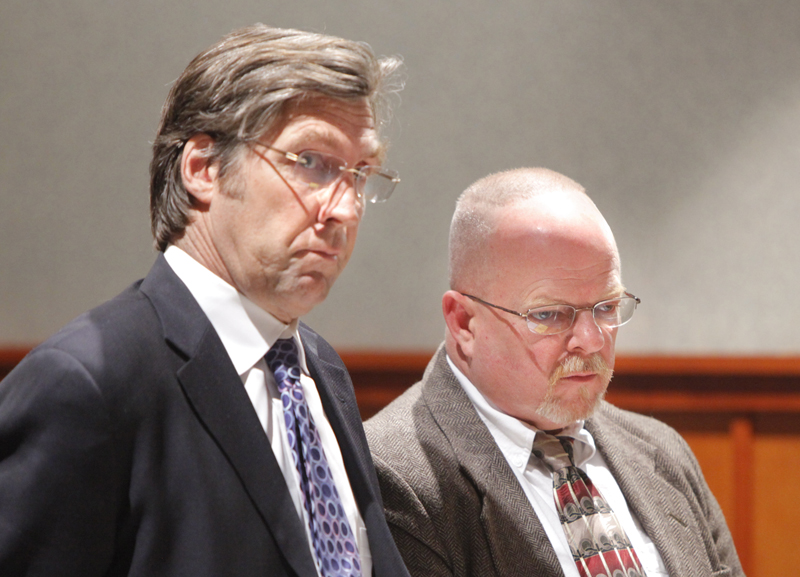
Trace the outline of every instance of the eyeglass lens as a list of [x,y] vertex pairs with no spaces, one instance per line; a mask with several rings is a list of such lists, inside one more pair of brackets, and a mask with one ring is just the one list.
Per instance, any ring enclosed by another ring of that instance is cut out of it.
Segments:
[[[574,322],[578,309],[569,305],[556,305],[530,309],[526,315],[527,325],[532,332],[543,335],[556,334],[568,330]],[[623,297],[618,299],[614,299],[597,303],[592,309],[594,320],[597,325],[602,328],[615,328],[627,323],[632,317],[636,307],[636,299],[632,297]]]
[[357,192],[361,198],[372,203],[381,202],[387,200],[393,191],[398,181],[396,172],[372,166],[367,166],[356,169],[348,169],[345,161],[335,156],[313,151],[304,151],[298,155],[294,167],[294,176],[314,189],[321,188],[329,185],[337,179],[343,170],[354,173],[354,184]]

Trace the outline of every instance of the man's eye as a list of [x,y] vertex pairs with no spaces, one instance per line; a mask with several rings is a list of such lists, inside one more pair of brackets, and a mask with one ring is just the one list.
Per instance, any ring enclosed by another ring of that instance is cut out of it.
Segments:
[[557,317],[559,311],[550,309],[552,310],[541,310],[533,311],[528,315],[531,320],[541,323],[545,323],[554,321]]
[[600,304],[595,307],[595,311],[599,314],[606,316],[615,314],[617,309],[619,306],[619,302],[615,301]]
[[322,158],[319,154],[312,152],[302,152],[298,157],[297,164],[302,167],[309,170],[319,170],[324,163]]

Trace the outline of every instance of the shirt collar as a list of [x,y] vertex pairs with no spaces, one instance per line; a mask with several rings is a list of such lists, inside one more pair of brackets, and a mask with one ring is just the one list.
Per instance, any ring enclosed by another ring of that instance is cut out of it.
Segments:
[[[535,436],[538,429],[522,421],[503,412],[482,393],[455,365],[447,355],[448,364],[479,415],[489,429],[502,452],[509,457],[508,461],[513,467],[524,470],[530,457]],[[581,466],[593,456],[596,449],[593,437],[584,426],[584,421],[580,420],[567,426],[558,436],[570,436],[577,441],[574,446],[574,460],[577,466]]]
[[303,346],[297,329],[298,320],[286,325],[240,293],[232,286],[213,273],[180,248],[170,244],[164,253],[165,258],[175,273],[187,287],[211,323],[219,337],[238,374],[243,375],[262,359],[279,338],[294,338],[298,346],[300,366],[304,373],[308,374]]
[[564,428],[557,436],[562,437],[568,437],[574,439],[573,448],[573,460],[576,466],[580,467],[590,459],[596,451],[596,447],[592,436],[584,426],[584,421],[580,420]]

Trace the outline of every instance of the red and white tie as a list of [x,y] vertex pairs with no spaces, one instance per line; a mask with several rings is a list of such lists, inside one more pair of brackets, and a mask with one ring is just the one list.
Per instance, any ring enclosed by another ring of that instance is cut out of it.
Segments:
[[581,577],[646,577],[641,564],[627,536],[614,513],[584,471],[575,466],[573,458],[573,439],[569,437],[558,437],[537,431],[532,451],[553,473],[553,486],[555,502],[562,526]]

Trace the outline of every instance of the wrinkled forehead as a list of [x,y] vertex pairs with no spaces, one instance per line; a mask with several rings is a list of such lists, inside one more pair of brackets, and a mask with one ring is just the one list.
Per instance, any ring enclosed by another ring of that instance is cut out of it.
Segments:
[[331,98],[320,96],[315,96],[288,102],[283,109],[280,120],[272,131],[272,135],[276,136],[291,127],[299,141],[298,145],[305,144],[301,141],[317,142],[332,147],[337,146],[343,136],[359,144],[365,155],[383,158],[385,145],[380,140],[372,107],[366,98],[348,100]]

